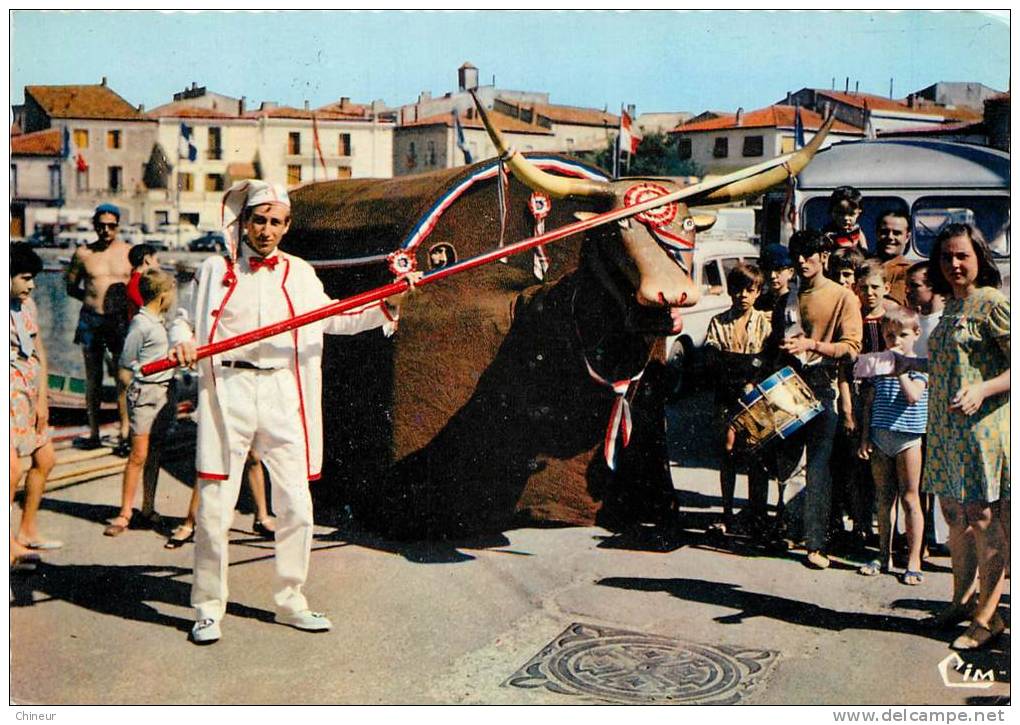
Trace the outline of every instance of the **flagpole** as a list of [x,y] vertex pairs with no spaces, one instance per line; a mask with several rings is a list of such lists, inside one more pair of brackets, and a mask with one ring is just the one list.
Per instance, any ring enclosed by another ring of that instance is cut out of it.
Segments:
[[180,249],[181,215],[181,166],[182,162],[181,149],[181,142],[183,138],[182,132],[183,130],[183,121],[178,126],[178,163],[177,168],[176,191],[177,229],[177,248]]

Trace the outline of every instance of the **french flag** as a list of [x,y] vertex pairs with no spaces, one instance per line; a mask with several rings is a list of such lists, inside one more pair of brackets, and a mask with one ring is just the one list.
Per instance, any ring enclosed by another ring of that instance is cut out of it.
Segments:
[[621,116],[619,137],[620,139],[619,147],[621,151],[626,151],[632,156],[636,154],[641,138],[633,132],[632,124],[632,120],[626,111],[622,111]]

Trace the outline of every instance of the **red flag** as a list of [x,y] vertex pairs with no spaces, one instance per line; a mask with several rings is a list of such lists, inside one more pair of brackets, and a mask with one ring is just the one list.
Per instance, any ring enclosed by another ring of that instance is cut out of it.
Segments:
[[317,125],[317,120],[315,114],[312,114],[313,128],[313,137],[314,147],[317,153],[320,163],[325,171],[326,165],[324,159],[320,143]]
[[620,134],[620,142],[619,147],[621,151],[625,150],[631,155],[636,154],[641,137],[635,134],[632,128],[632,120],[626,111],[621,111]]
[[82,172],[87,171],[89,167],[87,162],[84,157],[80,150],[78,152],[75,159],[75,162],[77,171]]

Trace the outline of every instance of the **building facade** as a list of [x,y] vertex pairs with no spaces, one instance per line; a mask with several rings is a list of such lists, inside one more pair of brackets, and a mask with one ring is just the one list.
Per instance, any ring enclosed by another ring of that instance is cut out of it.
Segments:
[[[795,146],[796,107],[776,105],[745,112],[741,108],[736,114],[726,114],[680,125],[670,133],[676,136],[679,159],[693,161],[703,174],[719,174],[733,171],[792,152]],[[860,139],[864,135],[861,130],[838,120],[823,143],[823,147],[842,141]],[[822,124],[822,118],[816,113],[800,108],[805,143],[809,143]]]

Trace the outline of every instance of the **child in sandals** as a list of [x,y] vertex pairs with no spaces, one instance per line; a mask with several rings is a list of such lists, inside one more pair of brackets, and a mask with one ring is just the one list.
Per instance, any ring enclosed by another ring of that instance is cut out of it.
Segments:
[[[921,440],[927,424],[927,374],[913,371],[887,375],[885,360],[871,359],[890,354],[886,352],[860,356],[855,367],[855,378],[871,377],[870,385],[865,387],[861,442],[858,452],[859,457],[870,462],[877,493],[880,548],[879,557],[861,567],[858,572],[867,577],[890,571],[892,564],[893,513],[897,496],[901,499],[906,516],[906,527],[909,552],[907,566],[901,580],[906,585],[922,584],[921,560],[923,517],[919,493],[922,464]],[[905,308],[887,311],[882,322],[882,331],[888,350],[911,358],[920,333],[918,314]]]

